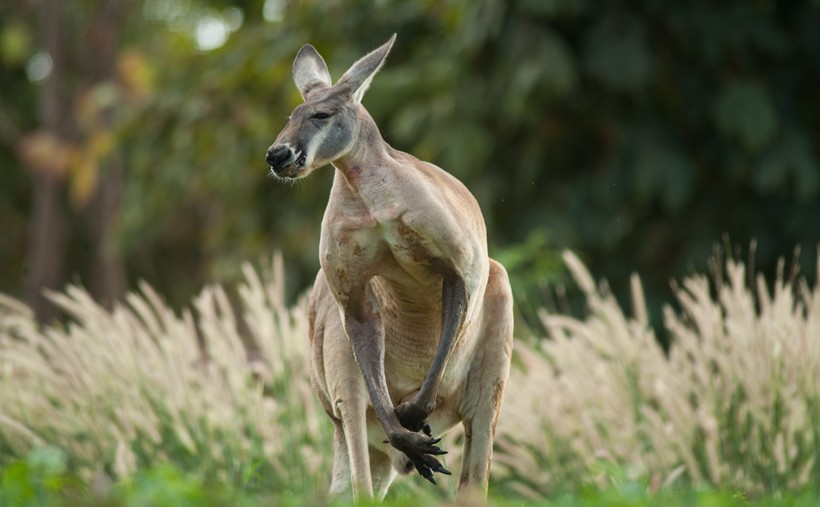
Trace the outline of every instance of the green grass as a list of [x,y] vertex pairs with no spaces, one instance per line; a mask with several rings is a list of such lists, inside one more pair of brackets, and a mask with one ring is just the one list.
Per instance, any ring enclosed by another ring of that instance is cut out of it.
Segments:
[[[271,505],[287,507],[309,505],[336,507],[382,505],[375,502],[354,502],[348,499],[330,499],[323,495],[307,491],[253,492],[225,483],[208,481],[193,474],[185,474],[170,464],[145,469],[129,479],[113,483],[101,476],[84,481],[71,471],[65,454],[54,448],[34,449],[26,459],[16,461],[5,467],[0,474],[0,504],[4,507],[104,507],[191,507],[224,506],[249,507]],[[574,493],[556,494],[551,498],[535,501],[512,497],[506,498],[491,494],[489,505],[502,507],[523,506],[576,507],[764,507],[768,506],[813,507],[820,505],[820,494],[814,492],[771,494],[750,498],[741,493],[703,489],[669,488],[653,494],[644,484],[628,482],[605,488],[586,488]],[[391,492],[383,505],[409,507],[424,505],[446,505],[450,502],[408,493]]]

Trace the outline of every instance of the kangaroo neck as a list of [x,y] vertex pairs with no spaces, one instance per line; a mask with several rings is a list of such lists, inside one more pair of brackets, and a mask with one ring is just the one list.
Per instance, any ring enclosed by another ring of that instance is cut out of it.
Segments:
[[388,170],[389,152],[390,148],[383,139],[375,122],[365,109],[360,107],[359,118],[360,126],[358,136],[350,150],[343,156],[332,163],[338,173],[334,181],[341,179],[340,183],[344,184],[357,194],[367,193],[368,187],[384,185],[385,179],[382,174]]

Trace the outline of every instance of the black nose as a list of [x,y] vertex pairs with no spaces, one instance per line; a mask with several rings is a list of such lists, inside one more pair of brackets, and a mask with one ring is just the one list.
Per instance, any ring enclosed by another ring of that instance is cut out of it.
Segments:
[[266,156],[266,162],[275,170],[287,165],[293,157],[293,151],[288,146],[280,145],[268,150]]

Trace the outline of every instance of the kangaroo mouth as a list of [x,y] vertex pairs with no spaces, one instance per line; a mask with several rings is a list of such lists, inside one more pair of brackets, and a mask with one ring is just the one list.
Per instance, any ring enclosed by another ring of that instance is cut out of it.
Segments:
[[306,162],[306,154],[302,151],[300,150],[297,154],[294,164],[300,168],[304,167],[304,166]]

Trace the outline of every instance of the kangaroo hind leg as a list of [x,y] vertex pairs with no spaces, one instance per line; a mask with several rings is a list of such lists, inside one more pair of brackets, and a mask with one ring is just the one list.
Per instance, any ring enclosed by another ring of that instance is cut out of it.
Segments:
[[373,487],[376,499],[383,500],[390,486],[397,475],[397,471],[395,469],[390,455],[386,453],[371,447],[369,455]]
[[[366,414],[369,400],[364,380],[356,364],[347,337],[341,333],[326,337],[324,344],[324,358],[328,397],[335,425],[334,450],[342,455],[334,457],[334,483],[337,490],[341,489],[342,481],[348,476],[354,499],[373,497],[373,493],[368,444]],[[347,465],[343,461],[343,456],[347,456]]]
[[366,432],[365,407],[354,407],[349,414],[345,414],[346,410],[342,410],[342,421],[345,427],[345,438],[348,449],[348,453],[351,471],[351,483],[354,499],[371,498],[373,494],[373,489]]
[[468,373],[467,386],[461,405],[461,411],[465,432],[464,451],[459,486],[459,496],[470,493],[486,497],[495,428],[509,372],[513,343],[513,317],[512,296],[506,273],[501,265],[491,260],[490,276],[484,300],[482,332],[477,353]]

